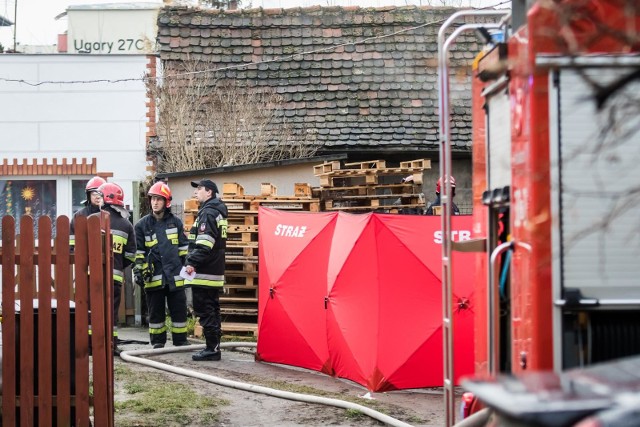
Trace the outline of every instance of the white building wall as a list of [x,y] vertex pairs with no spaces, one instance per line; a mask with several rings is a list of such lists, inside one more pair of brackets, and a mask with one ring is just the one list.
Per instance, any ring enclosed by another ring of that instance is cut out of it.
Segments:
[[[59,164],[63,158],[96,158],[98,172],[113,172],[112,181],[122,186],[125,192],[125,203],[132,206],[132,184],[144,178],[147,165],[145,148],[146,132],[146,89],[141,79],[146,70],[147,57],[140,55],[58,55],[0,55],[0,159],[58,159]],[[58,177],[58,215],[71,215],[71,180],[81,177]],[[25,82],[8,82],[3,79],[17,79]]]

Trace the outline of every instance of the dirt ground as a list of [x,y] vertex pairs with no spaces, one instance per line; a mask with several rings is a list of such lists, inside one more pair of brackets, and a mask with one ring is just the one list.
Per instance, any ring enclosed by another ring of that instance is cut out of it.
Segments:
[[[115,364],[116,378],[116,426],[182,425],[197,426],[317,426],[321,425],[348,426],[381,425],[384,424],[357,411],[329,406],[293,401],[227,387],[129,362],[116,358]],[[229,380],[253,384],[276,389],[344,400],[366,406],[414,426],[441,426],[444,422],[444,407],[442,390],[438,388],[377,393],[371,393],[369,397],[365,388],[352,382],[300,368],[254,361],[253,349],[240,348],[233,350],[223,350],[222,362],[192,362],[190,352],[183,352],[149,356],[148,359]],[[143,397],[143,391],[151,389],[149,384],[163,387],[172,393],[168,404],[159,401],[162,391],[150,391],[150,408],[135,400]],[[124,340],[147,340],[146,330],[134,328],[120,329],[120,338]],[[135,344],[121,345],[122,350],[149,349],[149,345]],[[175,400],[185,400],[184,404],[174,406]]]

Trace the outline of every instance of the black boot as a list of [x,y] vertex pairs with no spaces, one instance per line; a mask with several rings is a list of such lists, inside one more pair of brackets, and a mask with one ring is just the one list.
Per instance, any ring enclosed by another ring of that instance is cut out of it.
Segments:
[[221,361],[221,352],[219,346],[219,337],[212,335],[207,335],[206,338],[206,348],[201,351],[196,353],[192,355],[192,360],[197,361]]

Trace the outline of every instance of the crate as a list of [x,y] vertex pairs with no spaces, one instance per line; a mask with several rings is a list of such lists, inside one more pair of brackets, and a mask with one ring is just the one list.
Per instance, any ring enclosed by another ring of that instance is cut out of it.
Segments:
[[429,159],[416,159],[418,160],[414,160],[400,163],[400,168],[413,169],[430,169],[431,167],[431,160]]
[[260,192],[261,196],[276,196],[277,194],[277,187],[274,185],[270,183],[262,183]]
[[334,171],[340,169],[341,169],[340,162],[341,161],[333,161],[329,162],[326,162],[320,165],[318,165],[314,166],[314,175],[318,175]]
[[312,188],[310,184],[306,183],[295,183],[294,186],[294,196],[297,197],[312,197]]
[[197,212],[199,208],[199,204],[197,199],[188,199],[183,202],[183,211],[186,212]]
[[370,160],[372,161],[344,163],[345,169],[362,169],[360,170],[369,169],[386,169],[386,160]]
[[233,182],[227,182],[223,183],[223,193],[222,191],[223,196],[227,195],[238,196],[244,196],[244,190],[243,186],[237,183]]

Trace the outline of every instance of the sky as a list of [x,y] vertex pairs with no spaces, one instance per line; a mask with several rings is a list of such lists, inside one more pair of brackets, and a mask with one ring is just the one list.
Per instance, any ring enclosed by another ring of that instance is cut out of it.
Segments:
[[[59,15],[64,12],[68,6],[82,4],[119,3],[127,3],[132,1],[114,0],[105,1],[99,0],[0,0],[0,15],[16,23],[16,40],[18,44],[27,45],[52,45],[57,43],[57,35],[62,33],[66,30],[67,22],[66,18],[54,19]],[[456,6],[466,6],[481,7],[499,4],[502,0],[241,0],[241,7],[262,7],[266,8],[281,7],[287,8],[292,7],[317,5],[366,6],[378,6],[414,4],[439,6],[445,3]],[[7,48],[12,48],[14,41],[14,26],[9,27],[0,27],[0,43]],[[147,2],[162,4],[163,0],[144,0]],[[17,2],[17,19],[14,18],[16,2]],[[190,0],[184,0],[180,3],[190,3]]]

